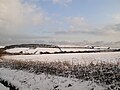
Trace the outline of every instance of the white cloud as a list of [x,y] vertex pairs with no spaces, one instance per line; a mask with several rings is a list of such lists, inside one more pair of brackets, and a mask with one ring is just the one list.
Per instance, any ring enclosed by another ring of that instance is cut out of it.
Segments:
[[115,18],[115,19],[120,20],[120,15],[116,15]]
[[88,32],[92,30],[93,28],[84,17],[79,17],[81,16],[77,17],[68,17],[67,20],[70,26],[69,30],[70,28],[70,31],[87,31],[85,32],[89,31]]
[[72,0],[51,0],[55,3],[60,3],[61,2],[68,3],[72,2]]
[[10,32],[11,33],[18,32],[18,30],[20,31],[21,29],[25,29],[27,27],[32,25],[36,25],[40,26],[41,25],[48,20],[47,16],[44,13],[41,9],[42,8],[38,8],[37,6],[26,2],[26,3],[21,2],[21,0],[0,0],[0,33],[8,33],[9,30]]
[[52,2],[56,4],[60,4],[66,6],[74,0],[52,0]]
[[77,39],[77,38],[90,39],[94,40],[98,41],[96,40],[101,40],[106,41],[104,40],[112,41],[116,41],[120,40],[119,38],[120,34],[120,24],[117,24],[107,25],[102,28],[103,27],[99,28],[96,28],[91,25],[84,17],[68,17],[66,20],[68,24],[69,24],[67,29],[65,30],[56,31],[55,34],[59,35],[57,36],[65,37],[65,38],[69,37]]
[[103,34],[110,36],[117,37],[119,37],[120,35],[120,24],[117,24],[113,25],[108,25],[103,28],[102,27]]
[[0,27],[3,29],[13,29],[14,26],[17,27],[22,25],[24,21],[23,12],[22,11],[23,7],[21,7],[21,4],[17,1],[19,0],[11,0],[13,1],[7,0],[0,0],[0,18],[1,22],[0,23]]
[[113,18],[116,23],[120,23],[120,14],[117,14],[113,16]]

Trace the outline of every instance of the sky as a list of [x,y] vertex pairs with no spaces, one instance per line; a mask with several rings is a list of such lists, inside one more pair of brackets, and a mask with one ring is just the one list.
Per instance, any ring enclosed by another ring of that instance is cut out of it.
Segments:
[[120,33],[120,0],[0,0],[0,43],[20,42],[27,41],[25,42],[34,41],[44,40],[53,41],[69,41],[73,42],[84,41],[84,40],[89,41],[120,41],[120,37],[119,39]]

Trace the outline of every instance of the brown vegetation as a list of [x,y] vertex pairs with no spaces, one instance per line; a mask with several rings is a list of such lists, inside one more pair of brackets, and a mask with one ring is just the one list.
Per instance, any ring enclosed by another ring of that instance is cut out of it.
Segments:
[[92,81],[101,85],[106,85],[108,88],[108,90],[119,90],[120,88],[120,78],[119,80],[120,74],[120,62],[116,63],[117,64],[113,63],[101,63],[103,62],[95,64],[91,63],[88,65],[79,65],[81,64],[76,65],[72,65],[68,62],[67,61],[63,62],[42,62],[36,61],[38,62],[31,61],[27,62],[29,61],[23,61],[9,60],[5,60],[3,59],[0,63],[0,67],[10,68],[12,69],[23,70],[36,73],[37,74],[43,73],[48,74],[61,76],[66,77],[71,77],[80,79],[84,80],[88,80]]
[[0,57],[2,57],[4,53],[4,50],[0,48]]

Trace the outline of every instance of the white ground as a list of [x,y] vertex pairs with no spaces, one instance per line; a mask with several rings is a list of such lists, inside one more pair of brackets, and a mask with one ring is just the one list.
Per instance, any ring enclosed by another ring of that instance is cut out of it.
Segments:
[[40,52],[51,52],[51,53],[55,52],[59,52],[61,51],[57,48],[38,48],[34,49],[24,48],[15,48],[11,49],[7,49],[6,51],[12,53],[18,53],[22,51],[24,52],[22,53],[35,53],[36,51],[36,54],[40,54]]
[[42,61],[47,62],[62,61],[69,61],[71,63],[76,64],[80,63],[78,64],[89,64],[90,62],[94,62],[94,63],[103,61],[102,62],[114,63],[119,62],[120,62],[120,52],[103,52],[105,53],[101,52],[103,53],[78,53],[74,54],[76,53],[70,54],[50,54],[34,55],[21,55],[5,56],[2,58],[10,60],[12,59],[14,60],[18,60],[33,61]]
[[0,46],[0,48],[4,48],[6,46]]
[[6,88],[4,85],[0,84],[0,90],[9,90],[9,88]]
[[[51,53],[56,52],[60,52],[60,49],[58,48],[38,48],[34,49],[24,48],[14,48],[12,49],[8,49],[5,51],[12,53],[18,53],[22,51],[24,53],[30,53],[40,54],[40,52],[50,52]],[[101,49],[96,48],[94,49],[88,49],[82,48],[84,49],[80,48],[61,48],[62,51],[91,51],[102,50],[106,50],[106,48],[102,48],[101,46]],[[35,53],[35,52],[36,52],[37,53]]]
[[99,49],[87,49],[75,48],[70,48],[72,49],[68,48],[61,48],[62,51],[95,51]]
[[[55,89],[64,90],[92,90],[90,89],[94,88],[94,90],[104,90],[104,88],[97,85],[96,84],[89,81],[80,82],[82,81],[80,80],[70,78],[66,78],[55,76],[47,75],[43,74],[37,75],[23,71],[11,70],[10,69],[0,68],[0,78],[1,78],[11,83],[22,90],[54,90],[52,89],[56,86],[59,86]],[[8,60],[14,59],[13,60],[38,61],[48,62],[61,61],[67,61],[74,64],[89,64],[90,62],[94,62],[94,63],[98,62],[102,62],[113,63],[120,62],[120,52],[111,52],[93,53],[82,53],[60,54],[41,54],[40,56],[39,52],[47,52],[45,51],[52,52],[59,51],[59,49],[55,48],[38,48],[34,49],[24,48],[17,48],[13,49],[10,49],[6,51],[13,52],[17,52],[24,51],[24,53],[33,53],[37,51],[36,55],[19,55],[5,56],[1,57]],[[0,85],[0,90],[4,90],[5,89],[1,89],[2,86]],[[69,84],[73,85],[70,87],[68,87]],[[71,50],[73,50],[72,48]]]
[[[12,84],[18,88],[20,89],[18,90],[91,90],[93,87],[94,89],[95,90],[104,90],[104,88],[100,86],[99,86],[93,82],[88,81],[84,81],[76,79],[71,78],[67,78],[55,76],[42,74],[38,75],[32,74],[34,73],[30,73],[23,71],[13,70],[2,68],[0,68],[0,78],[1,78],[7,81]],[[70,88],[69,85],[69,84],[71,84]],[[54,88],[54,87],[58,87],[55,89]],[[0,90],[4,90],[5,89],[0,89]]]

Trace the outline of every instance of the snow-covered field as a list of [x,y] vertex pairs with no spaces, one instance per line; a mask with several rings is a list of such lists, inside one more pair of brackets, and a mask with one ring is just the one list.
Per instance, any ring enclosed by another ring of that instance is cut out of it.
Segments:
[[24,48],[15,48],[6,50],[7,52],[14,53],[18,53],[22,51],[24,53],[35,53],[36,51],[36,54],[40,54],[40,52],[50,52],[51,53],[55,52],[59,52],[61,51],[57,48],[38,48],[34,49]]
[[[31,53],[40,54],[40,52],[48,52],[52,53],[56,52],[60,52],[60,49],[58,48],[38,48],[34,49],[24,48],[14,48],[12,49],[7,49],[6,51],[10,53],[18,53],[22,51],[24,53]],[[95,51],[99,49],[88,49],[74,48],[61,48],[62,51]]]
[[[21,90],[105,90],[105,87],[102,87],[102,86],[95,83],[96,82],[82,80],[68,77],[62,77],[53,75],[45,74],[43,73],[38,75],[33,73],[29,73],[29,72],[22,70],[24,71],[17,69],[19,70],[13,70],[6,68],[0,68],[0,79],[2,79],[8,82]],[[58,61],[62,62],[67,61],[71,63],[72,64],[84,64],[86,65],[92,63],[90,62],[96,63],[103,62],[112,63],[116,63],[120,62],[120,52],[110,52],[92,53],[75,53],[57,54],[40,54],[40,52],[57,52],[61,51],[57,48],[38,48],[34,49],[24,48],[13,48],[15,49],[10,49],[6,50],[7,52],[14,53],[18,53],[22,51],[24,53],[36,53],[33,55],[8,55],[2,56],[0,60],[8,60],[28,61],[32,61],[34,62],[38,61],[45,62],[54,62]],[[62,48],[63,51],[88,51],[93,49],[77,49],[69,48],[71,49],[66,48]],[[0,84],[0,86],[0,90],[7,90],[9,89]],[[95,49],[93,50],[97,50],[99,49]],[[1,89],[1,88],[5,88],[3,89]]]
[[[100,86],[99,86],[93,82],[89,81],[84,81],[76,79],[70,78],[59,77],[57,76],[51,75],[47,75],[43,74],[37,75],[33,73],[29,73],[24,71],[17,70],[13,70],[2,68],[0,68],[0,78],[1,78],[7,81],[18,88],[20,89],[18,90],[94,90],[92,89],[97,90],[104,90],[104,88]],[[5,89],[0,89],[0,90],[4,90]]]
[[4,48],[6,46],[0,46],[0,48]]
[[91,62],[96,62],[94,63],[98,62],[102,62],[115,63],[119,61],[120,63],[120,52],[103,52],[101,53],[78,53],[74,54],[76,53],[68,54],[50,54],[34,55],[20,55],[4,56],[3,58],[8,60],[12,59],[14,60],[18,60],[33,61],[42,61],[47,62],[62,61],[60,62],[65,61],[69,61],[70,63],[79,64],[77,63],[82,64],[89,64]]
[[[29,53],[40,54],[40,52],[48,52],[52,53],[56,52],[60,52],[60,49],[58,48],[35,48],[37,49],[31,48],[13,48],[11,49],[7,49],[6,51],[10,53],[18,53],[22,51],[22,53]],[[67,52],[71,51],[75,52],[76,51],[94,51],[103,50],[107,50],[107,48],[105,47],[98,47],[93,49],[81,48],[74,48],[76,47],[72,48],[73,47],[69,48],[61,48],[62,51],[67,51]]]
[[75,48],[61,48],[62,51],[95,51],[99,49],[87,49]]

